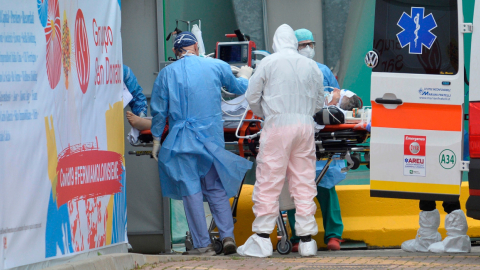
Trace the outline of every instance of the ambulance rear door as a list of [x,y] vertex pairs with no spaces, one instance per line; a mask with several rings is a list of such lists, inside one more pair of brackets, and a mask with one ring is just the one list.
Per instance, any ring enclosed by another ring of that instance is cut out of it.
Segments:
[[461,27],[463,23],[462,4],[461,0],[376,0],[373,53],[367,54],[366,63],[373,67],[371,89],[372,117],[370,174],[371,196],[377,197],[436,200],[456,200],[460,195],[461,174],[464,86],[463,36]]

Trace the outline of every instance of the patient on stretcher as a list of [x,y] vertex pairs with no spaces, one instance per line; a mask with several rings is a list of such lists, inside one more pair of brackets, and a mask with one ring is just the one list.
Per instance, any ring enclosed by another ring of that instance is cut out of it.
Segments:
[[325,102],[325,106],[331,106],[333,105],[338,107],[345,111],[350,111],[356,108],[362,109],[363,104],[360,98],[353,92],[349,90],[342,90],[335,88],[331,92],[326,89]]

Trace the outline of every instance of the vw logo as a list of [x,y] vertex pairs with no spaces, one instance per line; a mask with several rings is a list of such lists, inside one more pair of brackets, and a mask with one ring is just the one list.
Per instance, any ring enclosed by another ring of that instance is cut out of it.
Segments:
[[365,63],[368,67],[373,68],[375,68],[378,64],[378,54],[374,51],[369,51],[366,56],[365,59]]

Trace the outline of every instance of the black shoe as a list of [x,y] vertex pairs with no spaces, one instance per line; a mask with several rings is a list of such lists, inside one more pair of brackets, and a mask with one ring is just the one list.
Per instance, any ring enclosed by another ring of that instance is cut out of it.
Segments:
[[230,237],[225,237],[222,242],[223,244],[223,251],[224,255],[228,255],[231,254],[236,253],[237,247],[234,239]]

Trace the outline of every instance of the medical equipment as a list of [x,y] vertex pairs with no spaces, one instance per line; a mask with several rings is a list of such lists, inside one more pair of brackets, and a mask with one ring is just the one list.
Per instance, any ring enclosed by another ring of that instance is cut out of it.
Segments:
[[238,38],[238,41],[226,42],[217,42],[216,49],[216,58],[222,60],[226,62],[232,66],[239,67],[247,65],[253,68],[259,63],[261,59],[257,59],[257,55],[268,56],[270,53],[266,51],[256,49],[256,45],[254,41],[246,40],[250,38],[247,36],[242,34],[239,30],[235,30],[235,34],[226,34],[225,36],[229,38]]

